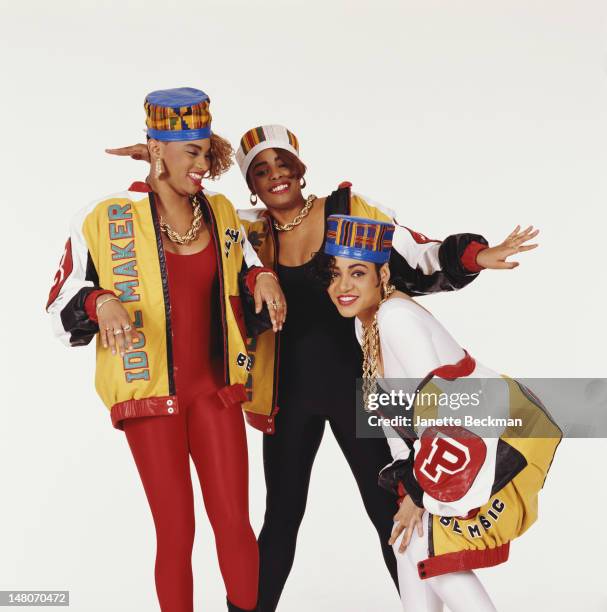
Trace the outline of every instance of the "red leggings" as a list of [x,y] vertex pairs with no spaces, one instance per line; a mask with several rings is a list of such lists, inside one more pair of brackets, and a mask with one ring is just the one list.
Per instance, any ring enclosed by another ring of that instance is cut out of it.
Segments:
[[157,539],[155,578],[157,592],[162,612],[193,612],[193,582],[191,560],[195,526],[193,494],[190,470],[190,454],[193,459],[201,486],[206,510],[214,532],[219,563],[230,602],[245,610],[252,610],[257,604],[258,570],[259,564],[257,542],[249,521],[248,494],[248,467],[247,446],[243,415],[240,404],[225,408],[213,392],[199,393],[187,402],[180,403],[178,415],[136,418],[124,421],[124,430],[141,478],[153,516]]

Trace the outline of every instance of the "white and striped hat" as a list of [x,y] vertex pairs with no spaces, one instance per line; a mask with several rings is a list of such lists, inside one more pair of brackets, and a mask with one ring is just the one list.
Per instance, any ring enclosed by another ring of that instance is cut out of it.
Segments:
[[287,150],[299,158],[299,144],[297,139],[293,133],[283,126],[277,125],[267,125],[253,128],[245,133],[241,139],[239,148],[236,153],[236,160],[240,168],[243,175],[246,179],[249,166],[257,154],[265,149],[274,148],[278,148]]

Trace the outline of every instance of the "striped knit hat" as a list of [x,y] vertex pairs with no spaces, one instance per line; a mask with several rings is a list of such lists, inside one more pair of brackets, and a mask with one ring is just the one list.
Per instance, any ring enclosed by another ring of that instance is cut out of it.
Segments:
[[251,163],[257,154],[265,149],[274,148],[284,149],[299,157],[299,144],[297,139],[293,133],[283,126],[275,125],[258,126],[250,130],[245,133],[240,141],[240,145],[236,153],[236,159],[243,175],[246,179],[248,169]]
[[191,88],[176,88],[172,89],[154,91],[147,95],[144,104],[148,137],[163,141],[186,141],[211,138],[211,115],[209,109],[210,98],[202,91]]
[[383,264],[389,260],[392,244],[392,239],[395,227],[393,224],[370,219],[345,215],[330,215],[327,220],[327,229],[325,247],[325,253],[329,255]]

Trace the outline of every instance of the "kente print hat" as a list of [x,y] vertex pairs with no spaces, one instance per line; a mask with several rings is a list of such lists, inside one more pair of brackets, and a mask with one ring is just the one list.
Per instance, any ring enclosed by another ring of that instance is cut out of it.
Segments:
[[149,137],[162,141],[185,141],[210,138],[211,134],[211,115],[209,109],[210,100],[207,94],[200,90],[184,87],[151,92],[146,97],[144,104],[146,116],[147,133]]
[[250,130],[245,133],[240,141],[240,145],[236,153],[236,160],[245,179],[250,165],[256,155],[263,150],[271,148],[277,148],[284,149],[299,157],[299,144],[295,135],[285,127],[278,125],[267,125],[257,127]]
[[359,217],[344,215],[330,215],[327,220],[327,230],[324,252],[329,255],[381,264],[389,260],[395,226],[390,223]]

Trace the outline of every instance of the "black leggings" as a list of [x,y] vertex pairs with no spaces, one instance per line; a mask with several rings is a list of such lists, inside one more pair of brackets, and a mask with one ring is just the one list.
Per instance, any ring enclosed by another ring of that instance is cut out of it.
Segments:
[[305,510],[312,467],[323,436],[326,420],[330,426],[356,480],[366,511],[378,534],[384,560],[395,584],[398,588],[396,560],[392,548],[388,543],[397,507],[395,497],[377,485],[379,471],[392,460],[386,439],[356,439],[354,399],[350,405],[333,406],[330,414],[312,413],[301,405],[289,405],[284,402],[276,418],[276,434],[264,436],[263,456],[267,494],[265,520],[258,540],[260,557],[259,612],[273,612],[276,608],[294,560],[297,535]]

